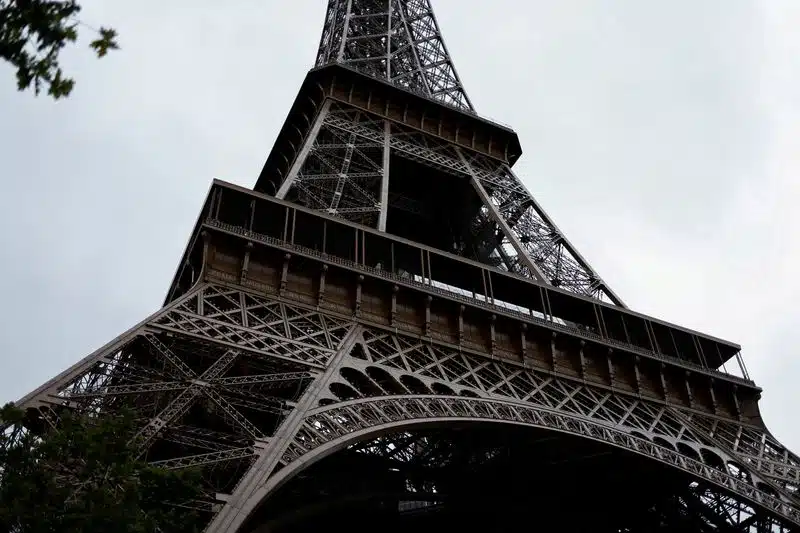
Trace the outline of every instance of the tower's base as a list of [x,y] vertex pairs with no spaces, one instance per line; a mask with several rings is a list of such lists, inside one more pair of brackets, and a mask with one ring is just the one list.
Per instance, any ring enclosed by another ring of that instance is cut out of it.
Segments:
[[[670,335],[677,355],[713,348],[720,360],[736,349],[735,345],[555,289],[451,255],[231,186],[215,183],[164,308],[21,400],[21,407],[37,410],[30,429],[57,427],[62,408],[103,414],[129,407],[139,415],[139,429],[132,442],[143,459],[166,468],[200,467],[206,488],[205,500],[191,503],[208,513],[209,533],[247,531],[268,523],[292,531],[361,514],[397,525],[413,520],[416,528],[435,527],[436,520],[459,520],[464,524],[496,522],[536,506],[543,519],[581,526],[582,515],[569,509],[584,507],[604,528],[624,524],[625,500],[637,512],[689,512],[664,508],[679,499],[705,502],[692,516],[709,513],[730,524],[800,525],[797,494],[800,461],[771,437],[758,414],[756,385],[689,360],[647,348],[647,335]],[[412,464],[434,443],[456,454],[450,469],[409,471],[405,479],[383,459],[353,452],[352,448],[385,436],[426,435],[439,431],[410,454]],[[310,476],[322,487],[292,498],[303,486],[303,476]],[[420,506],[418,493],[435,494],[440,506]],[[486,447],[497,447],[499,455],[488,461]],[[302,520],[284,515],[299,510]],[[334,499],[317,501],[314,493]]]

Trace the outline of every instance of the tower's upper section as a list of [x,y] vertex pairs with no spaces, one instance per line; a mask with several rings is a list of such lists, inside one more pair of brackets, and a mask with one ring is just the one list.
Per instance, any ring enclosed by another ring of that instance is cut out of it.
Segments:
[[386,80],[396,85],[466,111],[475,111],[461,83],[443,40],[429,0],[329,0],[326,16],[316,63],[317,67],[335,63],[343,64],[374,77]]

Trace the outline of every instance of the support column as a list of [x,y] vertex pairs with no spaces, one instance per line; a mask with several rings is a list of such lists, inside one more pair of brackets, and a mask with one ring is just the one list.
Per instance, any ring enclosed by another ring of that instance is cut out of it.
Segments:
[[388,214],[388,203],[390,168],[391,134],[391,123],[387,120],[384,125],[383,170],[383,175],[381,180],[380,197],[380,210],[378,226],[379,231],[386,231],[387,218]]
[[307,412],[315,407],[321,394],[327,386],[332,377],[339,369],[343,361],[363,332],[362,326],[354,326],[344,338],[337,351],[330,361],[324,373],[311,384],[303,396],[297,403],[294,410],[284,421],[266,445],[257,451],[257,458],[227,500],[225,504],[206,529],[204,533],[225,533],[237,531],[259,502],[254,502],[252,497],[267,481],[293,437],[302,424]]
[[462,163],[467,169],[470,175],[472,185],[478,194],[481,201],[488,209],[491,217],[498,225],[517,253],[518,260],[523,263],[536,278],[538,281],[551,284],[550,280],[532,260],[517,236],[505,220],[497,207],[492,201],[488,193],[481,183],[469,162],[460,149],[456,148]]
[[281,184],[275,196],[279,199],[284,199],[286,195],[296,180],[300,170],[315,142],[321,128],[330,110],[332,100],[326,99],[315,120],[313,125],[293,163],[287,175]]

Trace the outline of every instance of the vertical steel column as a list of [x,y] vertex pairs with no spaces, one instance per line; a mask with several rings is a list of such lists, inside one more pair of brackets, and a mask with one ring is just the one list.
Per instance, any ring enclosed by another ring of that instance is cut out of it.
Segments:
[[345,18],[343,22],[343,32],[340,45],[340,49],[337,53],[336,60],[338,62],[344,62],[344,53],[347,42],[347,38],[349,31],[349,25],[352,13],[352,0],[346,0],[346,13]]
[[392,71],[391,70],[391,63],[392,53],[391,49],[392,35],[392,0],[386,0],[387,8],[386,10],[387,14],[387,23],[386,46],[386,79],[391,80]]
[[383,168],[383,175],[381,179],[380,198],[380,210],[378,228],[381,231],[386,231],[388,212],[389,178],[390,177],[391,123],[387,120],[384,127]]

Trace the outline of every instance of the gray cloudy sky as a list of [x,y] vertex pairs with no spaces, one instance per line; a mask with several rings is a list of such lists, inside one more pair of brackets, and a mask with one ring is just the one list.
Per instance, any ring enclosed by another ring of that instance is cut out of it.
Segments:
[[[800,182],[795,175],[800,167],[800,3],[796,0],[491,0],[432,0],[446,41],[471,99],[481,113],[514,126],[526,151],[516,170],[575,245],[628,304],[638,310],[741,343],[751,375],[765,389],[761,410],[775,435],[799,453],[800,363],[796,345],[800,323],[800,247],[798,243]],[[85,48],[65,54],[65,64],[78,81],[73,97],[59,103],[15,92],[12,69],[0,64],[0,152],[2,203],[0,211],[0,402],[15,400],[158,308],[213,177],[252,186],[317,48],[326,2],[322,0],[240,0],[223,4],[217,0],[86,2],[82,18],[91,25],[111,25],[120,31],[123,50],[97,62]]]

